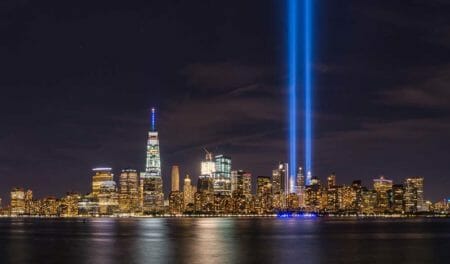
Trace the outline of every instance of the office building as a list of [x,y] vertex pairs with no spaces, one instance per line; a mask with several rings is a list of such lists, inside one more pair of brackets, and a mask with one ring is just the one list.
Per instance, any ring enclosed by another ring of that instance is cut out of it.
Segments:
[[184,180],[183,191],[183,196],[184,210],[187,211],[192,211],[194,210],[193,206],[194,206],[194,192],[189,175],[186,175]]
[[404,213],[404,206],[405,208],[404,199],[404,186],[400,184],[394,184],[392,188],[392,200],[391,204],[392,210],[393,213],[400,214]]
[[134,214],[140,212],[139,195],[139,179],[137,171],[133,169],[125,169],[121,171],[119,182],[119,207],[121,213],[130,214]]
[[179,182],[180,178],[179,166],[175,165],[172,166],[171,175],[171,190],[172,192],[179,191],[180,189],[179,185],[180,186]]
[[413,178],[408,178],[406,179],[404,184],[405,190],[404,197],[405,195],[405,212],[410,213],[414,213],[424,211],[424,208],[423,183],[424,182],[422,177],[411,177]]
[[142,173],[143,183],[142,197],[143,201],[143,214],[149,214],[162,213],[164,210],[164,205],[163,182],[161,172],[161,166],[159,142],[158,132],[156,129],[156,109],[152,107],[151,114],[151,128],[148,134],[147,149],[146,166],[145,171],[146,172]]
[[245,196],[248,198],[252,197],[251,196],[251,190],[252,184],[251,177],[252,179],[251,173],[241,170],[235,170],[231,172],[231,187],[232,195],[235,196]]
[[385,213],[389,212],[390,208],[390,200],[392,192],[393,181],[385,178],[382,175],[380,178],[376,179],[373,180],[374,191],[375,190],[377,194],[377,198],[376,211],[378,213]]
[[214,192],[215,194],[226,195],[230,196],[231,194],[231,158],[223,155],[216,155],[215,158],[215,171],[213,174],[214,182],[213,180],[214,188]]

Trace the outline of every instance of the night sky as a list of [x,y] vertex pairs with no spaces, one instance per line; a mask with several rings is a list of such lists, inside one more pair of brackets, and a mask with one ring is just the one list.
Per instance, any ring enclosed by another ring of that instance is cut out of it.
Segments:
[[[61,196],[68,191],[89,192],[93,166],[112,166],[117,176],[121,168],[131,167],[143,171],[150,107],[157,106],[164,180],[167,192],[170,183],[170,165],[179,164],[182,174],[198,175],[204,147],[213,152],[231,155],[234,169],[249,170],[254,176],[269,175],[278,162],[287,159],[287,115],[286,20],[284,0],[202,1],[47,1],[3,0],[0,4],[0,196],[7,202],[10,189],[15,186],[31,188],[37,198],[49,195]],[[323,179],[332,171],[336,171],[338,184],[350,183],[354,179],[361,179],[364,185],[372,187],[372,178],[384,175],[399,183],[407,176],[425,176],[425,198],[435,200],[450,196],[450,2],[446,0],[332,1],[316,0],[314,38],[314,162],[313,175]],[[299,163],[303,160],[302,125],[299,129]],[[303,124],[301,106],[299,106],[299,124]]]

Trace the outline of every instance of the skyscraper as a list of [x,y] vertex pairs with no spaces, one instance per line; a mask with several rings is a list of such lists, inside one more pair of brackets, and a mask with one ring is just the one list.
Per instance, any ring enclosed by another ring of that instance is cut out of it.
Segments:
[[179,191],[179,180],[180,176],[179,171],[179,166],[175,165],[172,166],[171,175],[171,190],[172,192],[177,191]]
[[205,149],[206,154],[205,155],[205,161],[204,159],[201,163],[201,175],[203,176],[207,176],[212,178],[216,170],[216,166],[214,160],[213,162],[212,153],[208,151]]
[[120,175],[119,184],[119,208],[122,213],[137,213],[139,210],[139,183],[138,174],[136,170],[132,169],[123,169]]
[[330,174],[327,179],[327,187],[329,188],[335,186],[336,186],[336,175],[334,172]]
[[299,166],[296,180],[296,184],[294,192],[297,194],[300,208],[303,208],[305,204],[304,197],[305,199],[305,178],[302,167],[300,167]]
[[10,197],[10,214],[15,216],[17,215],[21,215],[25,214],[25,193],[24,189],[20,188],[15,188],[11,190]]
[[258,197],[270,195],[272,192],[272,185],[271,180],[269,176],[258,176],[257,179],[257,195]]
[[212,158],[212,153],[208,151],[205,149],[206,155],[205,153],[205,158],[201,163],[201,174],[198,179],[197,184],[197,190],[200,192],[213,193],[214,191],[214,179],[216,170],[216,166],[214,161]]
[[274,194],[288,194],[290,190],[289,189],[289,178],[288,174],[289,172],[287,163],[282,163],[280,162],[277,169],[273,170],[272,173],[272,177],[273,183],[272,188]]
[[268,176],[258,176],[257,179],[257,195],[258,207],[260,209],[256,211],[261,214],[266,213],[270,211],[271,210],[272,202],[272,182],[270,177]]
[[405,212],[412,213],[424,211],[424,207],[423,184],[423,178],[421,177],[413,177],[411,178],[407,178],[405,181],[405,191],[404,195],[405,199]]
[[143,214],[155,213],[159,213],[163,211],[164,204],[163,183],[161,173],[161,166],[159,144],[158,132],[156,129],[156,109],[152,107],[151,112],[151,128],[148,134],[147,148],[146,167],[145,171],[142,175],[143,181]]
[[374,184],[374,190],[375,190],[377,194],[376,211],[379,213],[384,213],[390,209],[390,197],[389,197],[392,192],[393,181],[388,179],[385,179],[382,175],[379,179],[375,179],[373,180]]
[[223,155],[216,155],[215,158],[215,172],[213,173],[214,177],[214,193],[216,194],[227,195],[231,195],[231,158]]
[[251,178],[251,173],[241,170],[235,170],[231,172],[232,190],[232,195],[234,196],[239,195],[237,196],[243,195],[247,197],[251,197],[251,185],[252,187]]
[[95,173],[92,178],[92,195],[96,196],[99,194],[101,185],[107,182],[112,181],[113,181],[113,177],[112,170],[111,168],[103,167],[93,168],[94,173]]
[[93,198],[98,200],[99,213],[102,215],[110,215],[118,212],[119,207],[117,190],[116,183],[113,179],[112,168],[94,168],[93,170],[95,173],[92,179],[92,194]]
[[191,183],[191,179],[190,178],[187,174],[184,180],[183,190],[183,194],[184,210],[188,210],[188,207],[190,203],[193,207],[194,199],[194,194],[193,187]]
[[395,184],[393,185],[392,196],[392,210],[395,214],[396,213],[400,214],[404,212],[404,186],[400,184]]

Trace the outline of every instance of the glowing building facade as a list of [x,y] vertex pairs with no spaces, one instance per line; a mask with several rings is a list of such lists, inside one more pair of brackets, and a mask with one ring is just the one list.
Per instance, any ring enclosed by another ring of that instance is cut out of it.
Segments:
[[184,180],[183,191],[183,198],[184,210],[187,211],[193,211],[194,201],[194,192],[189,175],[186,175]]
[[216,171],[216,165],[212,157],[212,153],[206,151],[205,160],[204,159],[201,163],[201,175],[206,177],[207,176],[212,178],[214,174]]
[[289,187],[290,186],[288,164],[279,162],[278,168],[272,171],[272,182],[273,200],[273,204],[274,208],[281,209],[286,209],[286,200],[287,196],[290,192]]
[[373,182],[374,189],[377,193],[377,197],[376,212],[380,213],[384,213],[389,211],[391,206],[390,205],[390,199],[392,195],[392,191],[393,181],[385,178],[382,176],[378,179],[374,179]]
[[78,204],[81,198],[80,194],[76,193],[68,193],[61,199],[60,206],[59,215],[63,217],[76,217],[78,214]]
[[272,173],[272,177],[273,183],[272,188],[274,194],[286,194],[290,192],[289,187],[290,186],[288,165],[287,163],[282,163],[280,162],[277,169],[273,170]]
[[405,179],[405,194],[404,192],[405,200],[405,211],[408,213],[412,213],[424,211],[424,205],[423,186],[424,186],[423,182],[424,182],[422,177],[414,177],[410,178]]
[[11,190],[10,197],[10,214],[14,216],[19,215],[21,215],[25,214],[25,193],[24,189],[20,188],[15,188]]
[[215,172],[213,173],[214,183],[214,192],[215,194],[226,195],[230,196],[231,194],[231,158],[223,155],[216,155],[215,158]]
[[121,213],[130,214],[134,214],[140,212],[139,193],[139,179],[137,171],[133,169],[125,169],[121,171],[119,182],[119,207]]
[[251,173],[241,170],[233,170],[231,173],[231,180],[232,184],[231,188],[232,192],[232,196],[240,196],[251,197],[252,177]]
[[164,208],[164,203],[163,184],[161,172],[161,167],[159,143],[158,132],[156,129],[156,112],[155,108],[152,108],[151,113],[151,128],[148,134],[147,148],[146,167],[145,171],[142,175],[143,181],[143,188],[142,192],[143,200],[143,214],[159,213],[163,212]]
[[404,186],[400,184],[394,184],[392,190],[392,203],[391,205],[393,214],[394,213],[400,214],[404,213],[405,206],[404,199]]
[[175,165],[173,167],[172,165],[171,176],[171,190],[172,192],[181,190],[180,189],[179,186],[180,186],[179,182],[180,178],[179,166]]

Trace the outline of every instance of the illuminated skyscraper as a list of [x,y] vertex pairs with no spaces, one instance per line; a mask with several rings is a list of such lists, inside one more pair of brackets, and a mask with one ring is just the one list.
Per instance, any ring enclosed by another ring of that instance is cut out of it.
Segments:
[[101,185],[106,182],[113,181],[113,177],[112,170],[111,168],[101,167],[97,168],[94,168],[93,170],[95,174],[94,175],[92,179],[92,193],[95,197],[99,194]]
[[179,191],[179,168],[177,165],[173,165],[175,166],[172,166],[171,175],[171,191],[169,195],[169,213],[174,214],[181,214],[184,210],[183,193]]
[[171,214],[175,214],[175,215],[183,213],[184,209],[183,197],[183,193],[179,191],[171,191],[169,195],[169,213]]
[[361,180],[354,180],[352,183],[352,187],[355,194],[354,208],[356,212],[360,211],[362,203],[362,185]]
[[15,188],[11,190],[10,197],[10,210],[11,215],[15,216],[17,215],[21,215],[25,214],[25,193],[24,189],[20,188]]
[[269,176],[258,176],[257,179],[257,195],[258,197],[266,195],[270,195],[272,192],[272,184],[271,180]]
[[183,191],[183,196],[184,210],[188,210],[189,206],[193,206],[194,202],[194,194],[193,187],[191,183],[191,180],[187,174],[184,180]]
[[141,210],[138,208],[140,207],[139,202],[139,183],[138,174],[136,170],[132,169],[125,169],[121,171],[119,182],[120,186],[119,187],[119,207],[121,213],[136,213]]
[[215,158],[215,172],[213,173],[214,177],[214,193],[216,194],[227,195],[231,195],[231,158],[223,155],[216,155]]
[[61,200],[60,211],[60,215],[64,217],[74,217],[78,215],[78,204],[81,198],[81,196],[77,193],[67,193]]
[[396,213],[400,214],[404,212],[404,189],[403,185],[399,184],[395,184],[394,186],[393,184],[392,195],[392,210],[395,214]]
[[160,154],[158,133],[156,129],[156,112],[155,108],[152,108],[151,113],[151,128],[148,133],[147,150],[146,167],[145,171],[142,175],[143,181],[143,210],[144,214],[155,213],[161,213],[164,208],[164,204],[163,183],[161,173],[161,167]]
[[214,192],[214,186],[213,179],[210,177],[204,175],[200,175],[197,182],[197,190],[200,192],[213,194]]
[[235,170],[231,172],[232,190],[232,194],[233,196],[238,195],[243,195],[249,198],[251,197],[251,185],[252,187],[251,178],[251,173],[243,171],[244,170]]
[[369,190],[365,188],[363,188],[361,193],[362,197],[361,208],[361,212],[364,214],[374,214],[377,204],[377,192],[374,190]]
[[273,185],[272,183],[273,199],[273,204],[274,208],[281,209],[286,209],[286,202],[287,196],[290,192],[289,188],[290,186],[289,175],[288,164],[280,162],[277,169],[272,171],[272,177]]
[[28,189],[25,193],[25,214],[30,215],[32,214],[32,208],[33,198],[33,194],[32,190]]
[[177,191],[179,191],[179,181],[180,177],[179,170],[179,166],[175,165],[173,167],[172,165],[171,176],[171,186],[172,186],[171,190],[172,192]]
[[424,211],[424,207],[423,209],[424,204],[423,187],[423,178],[421,177],[413,177],[411,178],[407,178],[405,182],[405,194],[404,192],[405,200],[405,212],[412,213]]
[[197,189],[199,192],[206,193],[213,193],[214,191],[214,179],[216,170],[216,166],[215,163],[212,158],[212,153],[207,151],[205,148],[206,156],[205,154],[205,158],[206,159],[201,162],[201,174],[198,179],[197,184]]
[[287,163],[282,163],[280,162],[277,169],[273,170],[272,173],[272,178],[273,182],[272,189],[274,194],[285,194],[289,193],[289,178],[288,174],[289,172]]
[[213,162],[212,153],[208,151],[205,149],[206,154],[205,157],[205,161],[204,159],[201,163],[201,175],[203,176],[207,176],[212,178],[216,170],[216,166],[214,160]]
[[305,184],[305,177],[303,172],[303,168],[299,166],[296,181],[296,192],[297,194],[301,193],[301,190],[304,190]]
[[329,188],[335,186],[336,186],[336,175],[334,172],[330,174],[327,179],[327,187]]
[[113,180],[112,168],[94,168],[93,170],[95,173],[92,179],[92,196],[98,200],[99,212],[103,215],[110,215],[118,212],[118,206],[119,208],[117,190],[115,181]]
[[326,204],[323,200],[324,197],[322,189],[320,182],[317,178],[313,178],[311,181],[312,184],[307,186],[305,190],[305,205],[306,209],[310,211],[317,212],[325,208]]
[[377,200],[376,211],[379,213],[384,213],[390,210],[390,194],[392,194],[392,190],[393,182],[392,180],[386,179],[382,176],[378,179],[373,179],[374,185],[374,190],[376,191],[377,195]]
[[299,207],[302,208],[305,206],[305,178],[302,167],[299,167],[298,170],[296,181],[296,185],[294,190],[292,191],[297,194],[299,202]]

